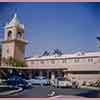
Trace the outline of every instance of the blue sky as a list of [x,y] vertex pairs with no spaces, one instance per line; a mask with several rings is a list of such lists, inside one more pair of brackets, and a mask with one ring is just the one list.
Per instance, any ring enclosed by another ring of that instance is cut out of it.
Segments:
[[2,27],[4,27],[6,23],[10,21],[12,18],[15,12],[16,12],[22,24],[23,23],[25,26],[25,39],[29,41],[30,41],[26,48],[26,52],[25,54],[26,56],[30,56],[43,53],[43,51],[47,50],[51,52],[55,49],[57,48],[61,50],[65,53],[71,53],[80,51],[84,52],[95,51],[100,51],[100,49],[96,46],[98,46],[98,42],[96,38],[100,33],[100,3],[0,3],[0,38],[2,41],[3,37],[3,31],[4,31]]

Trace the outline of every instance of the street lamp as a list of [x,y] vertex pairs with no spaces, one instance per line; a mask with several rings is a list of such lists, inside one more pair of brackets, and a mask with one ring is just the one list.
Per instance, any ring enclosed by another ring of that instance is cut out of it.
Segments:
[[[32,43],[34,42],[30,41],[29,40],[28,45],[29,49],[31,54],[32,53],[33,56],[33,47]],[[28,52],[29,52],[29,51],[28,50]],[[30,54],[29,53],[29,55],[30,55]]]

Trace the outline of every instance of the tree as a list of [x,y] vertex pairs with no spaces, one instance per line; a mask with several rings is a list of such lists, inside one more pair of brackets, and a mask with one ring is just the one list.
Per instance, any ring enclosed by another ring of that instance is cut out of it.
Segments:
[[6,63],[6,58],[4,57],[0,59],[2,60],[1,61],[4,66]]
[[95,37],[98,38],[96,39],[100,41],[100,36]]
[[24,62],[26,61],[20,61],[16,60],[16,67],[26,67],[28,65]]
[[11,57],[7,58],[2,58],[2,60],[3,64],[9,66],[22,67],[26,67],[28,65],[24,62],[26,61],[20,61],[15,59]]
[[44,56],[48,56],[49,54],[49,52],[47,51],[43,51],[45,52],[41,55]]
[[8,61],[10,66],[15,66],[16,64],[16,60],[14,58],[10,57],[9,56]]
[[8,67],[9,63],[9,60],[7,58],[3,57],[4,58],[0,58],[2,59],[2,63],[3,65],[7,65]]
[[[96,38],[100,43],[100,36],[97,36]],[[98,47],[100,48],[100,44]]]
[[57,49],[54,49],[53,55],[54,54],[55,56],[55,54],[59,55],[59,56],[63,54],[61,50]]

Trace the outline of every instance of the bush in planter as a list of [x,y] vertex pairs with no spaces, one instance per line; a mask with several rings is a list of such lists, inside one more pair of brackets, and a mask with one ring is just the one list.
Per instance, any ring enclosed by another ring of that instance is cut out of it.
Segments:
[[88,86],[94,86],[94,83],[92,81],[88,83],[91,84]]
[[2,58],[3,63],[9,66],[22,67],[26,67],[27,66],[25,62],[26,61],[23,61],[17,60],[11,57],[7,58]]
[[16,61],[16,67],[26,67],[27,66],[25,62],[23,61]]
[[86,86],[90,86],[90,83],[88,82],[87,81]]
[[100,80],[97,80],[95,83],[95,87],[100,87]]
[[83,81],[82,85],[85,86],[86,86],[86,81]]

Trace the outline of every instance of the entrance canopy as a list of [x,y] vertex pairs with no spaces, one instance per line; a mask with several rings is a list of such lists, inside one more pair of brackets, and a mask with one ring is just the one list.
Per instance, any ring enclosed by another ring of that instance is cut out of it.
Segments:
[[5,69],[3,68],[10,69],[22,69],[31,70],[29,69],[34,70],[50,70],[48,69],[57,70],[61,70],[74,71],[100,71],[100,63],[96,64],[78,64],[72,65],[58,64],[48,64],[38,65],[34,65],[26,67],[21,67],[7,66],[0,66],[1,69]]
[[31,69],[35,70],[38,69],[36,70],[41,69],[46,69],[44,70],[49,69],[57,69],[68,70],[68,68],[64,66],[62,66],[58,65],[60,66],[56,65],[58,66],[52,65],[35,65],[37,66],[33,65],[35,66],[25,67],[20,67],[8,66],[0,66],[1,69],[27,69],[27,70]]

